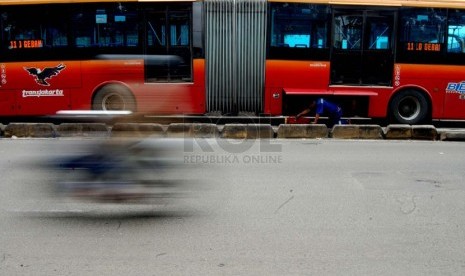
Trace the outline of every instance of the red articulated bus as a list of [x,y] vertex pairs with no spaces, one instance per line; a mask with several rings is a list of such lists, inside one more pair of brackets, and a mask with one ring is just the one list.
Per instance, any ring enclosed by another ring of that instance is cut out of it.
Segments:
[[201,3],[174,1],[167,2],[157,1],[56,1],[0,1],[1,27],[2,32],[0,60],[1,74],[0,103],[0,116],[21,116],[48,115],[60,110],[130,110],[140,113],[173,114],[205,113],[205,81],[204,59],[202,55],[201,16],[193,16],[201,12]]
[[246,114],[280,116],[294,115],[306,108],[313,99],[320,97],[329,98],[342,106],[346,117],[388,118],[392,122],[411,124],[423,123],[433,119],[465,119],[465,2],[457,0],[440,1],[400,0],[373,1],[325,0],[236,0],[172,1],[130,0],[119,1],[65,0],[48,1],[30,0],[0,1],[0,71],[0,116],[33,116],[54,114],[60,110],[129,110],[141,114]]

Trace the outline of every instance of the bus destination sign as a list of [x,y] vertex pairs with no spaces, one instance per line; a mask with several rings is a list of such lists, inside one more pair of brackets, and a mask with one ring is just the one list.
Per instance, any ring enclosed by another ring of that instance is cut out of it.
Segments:
[[10,49],[20,49],[27,48],[25,49],[32,48],[43,48],[43,40],[13,40],[11,41],[10,42]]
[[434,43],[416,42],[407,42],[406,45],[407,51],[411,51],[428,52],[440,52],[441,50],[441,44],[439,43]]

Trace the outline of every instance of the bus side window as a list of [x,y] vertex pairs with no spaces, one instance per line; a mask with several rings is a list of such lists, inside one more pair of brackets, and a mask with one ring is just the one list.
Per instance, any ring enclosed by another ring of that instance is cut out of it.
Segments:
[[3,32],[2,39],[4,40],[4,44],[8,49],[13,50],[24,49],[24,42],[34,40],[41,40],[40,32],[42,23],[40,18],[37,22],[32,22],[31,18],[33,17],[34,13],[29,9],[25,8],[21,13],[17,12],[6,12],[2,13],[2,26]]
[[4,12],[1,14],[2,38],[2,44],[10,50],[14,49],[49,48],[64,47],[68,46],[67,25],[65,15],[57,10],[52,8],[46,9],[41,9],[38,7],[22,7],[24,8],[14,10],[10,12]]
[[138,32],[138,24],[137,13],[131,5],[111,4],[103,4],[98,7],[92,6],[83,6],[75,10],[72,19],[72,24],[74,32],[74,43],[75,47],[82,48],[94,47],[98,48],[107,47],[137,47],[139,43]]
[[45,29],[44,46],[49,48],[64,47],[68,46],[68,42],[67,31],[61,28],[54,25],[50,25]]
[[273,3],[272,8],[272,23],[271,46],[276,47],[316,48],[326,48],[327,32],[326,18],[328,14],[327,7],[323,5],[301,4],[287,4]]
[[90,12],[84,9],[77,11],[73,14],[72,18],[72,22],[74,33],[73,32],[74,37],[74,41],[75,47],[80,48],[85,48],[90,47],[94,44],[93,37],[93,20],[90,15]]
[[169,6],[165,11],[154,11],[147,13],[146,28],[146,33],[147,47],[146,52],[147,56],[146,65],[146,78],[148,82],[163,82],[192,81],[192,66],[191,62],[192,58],[191,23],[190,9],[177,7],[173,6]]
[[158,12],[154,12],[153,14],[152,12],[152,17],[147,22],[147,43],[149,47],[159,47],[166,46],[166,35],[167,37],[166,28],[166,21],[165,17],[166,17],[165,13]]
[[310,58],[313,49],[328,49],[328,28],[330,12],[329,5],[283,3],[273,2],[271,4],[270,19],[271,17],[270,28],[269,45],[273,51],[271,53],[271,58],[277,58],[300,59]]
[[448,34],[447,53],[465,53],[465,11],[453,10],[449,10],[448,30]]
[[362,39],[363,16],[356,15],[350,16],[346,15],[338,16],[340,15],[334,17],[335,23],[335,31],[333,45],[335,48],[345,50],[360,50],[362,45],[361,43]]
[[[428,43],[443,44],[445,43],[446,23],[446,9],[420,8],[406,8],[402,10],[401,19],[402,23],[401,24],[401,41],[406,45],[416,45],[413,43]],[[425,50],[414,46],[408,50],[421,51]]]
[[376,20],[375,20],[369,24],[369,34],[370,32],[368,49],[371,50],[386,50],[391,49],[391,41],[390,41],[392,30],[390,25],[385,22],[376,22]]

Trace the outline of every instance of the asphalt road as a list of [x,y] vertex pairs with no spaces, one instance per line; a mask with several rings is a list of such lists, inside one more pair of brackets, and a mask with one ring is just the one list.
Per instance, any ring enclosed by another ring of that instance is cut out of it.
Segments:
[[171,173],[188,181],[182,197],[168,200],[162,204],[140,205],[103,204],[67,200],[51,196],[48,189],[56,174],[37,166],[56,156],[81,151],[84,145],[94,140],[51,139],[21,140],[1,139],[0,146],[0,275],[464,275],[465,268],[465,143],[416,141],[279,140],[252,142],[221,140],[197,140],[184,143],[182,153],[183,167]]

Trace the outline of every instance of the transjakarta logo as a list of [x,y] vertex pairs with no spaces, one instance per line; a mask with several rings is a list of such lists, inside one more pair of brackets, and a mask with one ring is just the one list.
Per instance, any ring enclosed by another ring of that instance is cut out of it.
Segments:
[[23,98],[28,97],[60,97],[64,96],[64,91],[60,89],[49,90],[47,89],[43,89],[39,90],[23,90],[22,92],[22,96]]
[[25,69],[30,75],[34,77],[37,83],[38,84],[42,86],[50,86],[50,84],[46,81],[49,79],[55,76],[59,75],[59,74],[62,70],[66,68],[66,66],[62,64],[60,64],[54,67],[47,67],[43,69],[32,67],[24,67],[24,71]]
[[446,93],[456,93],[464,95],[465,93],[465,81],[461,81],[463,82],[457,83],[450,82],[447,87],[446,89]]

